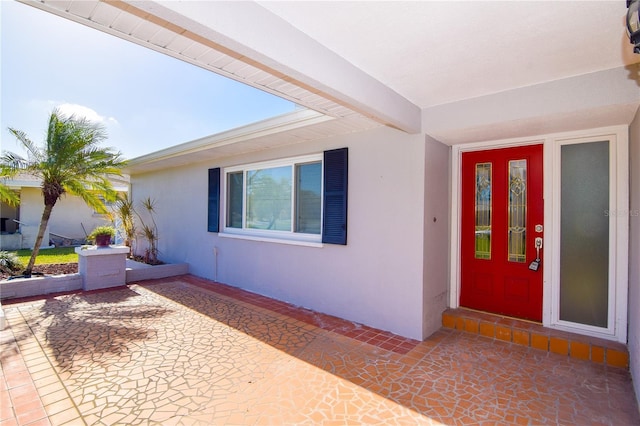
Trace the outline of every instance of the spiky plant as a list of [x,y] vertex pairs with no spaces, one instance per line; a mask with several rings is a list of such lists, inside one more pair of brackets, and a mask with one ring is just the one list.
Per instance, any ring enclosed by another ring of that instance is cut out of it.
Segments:
[[0,251],[0,270],[5,273],[12,274],[22,269],[23,267],[22,263],[20,262],[19,258],[16,253],[5,251]]
[[137,231],[135,221],[136,212],[135,210],[133,201],[127,192],[122,194],[119,194],[115,204],[115,215],[119,220],[119,226],[124,236],[124,243],[130,250],[129,256],[132,255],[134,240],[135,241]]
[[141,223],[141,233],[147,242],[144,258],[145,263],[153,264],[158,263],[158,229],[154,218],[155,212],[155,200],[150,197],[147,197],[140,202],[149,217],[150,223],[144,221],[139,214],[138,217]]

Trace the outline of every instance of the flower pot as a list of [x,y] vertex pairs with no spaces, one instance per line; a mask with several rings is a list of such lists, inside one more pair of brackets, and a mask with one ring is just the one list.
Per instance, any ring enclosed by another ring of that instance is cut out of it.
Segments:
[[110,245],[111,241],[111,236],[109,235],[97,235],[95,238],[95,242],[98,247],[106,247]]

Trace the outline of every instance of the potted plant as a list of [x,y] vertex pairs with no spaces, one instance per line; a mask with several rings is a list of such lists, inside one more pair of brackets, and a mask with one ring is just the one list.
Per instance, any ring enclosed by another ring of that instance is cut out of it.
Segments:
[[113,237],[115,237],[116,231],[114,227],[110,226],[98,226],[88,235],[88,239],[94,242],[99,247],[105,247],[110,245]]

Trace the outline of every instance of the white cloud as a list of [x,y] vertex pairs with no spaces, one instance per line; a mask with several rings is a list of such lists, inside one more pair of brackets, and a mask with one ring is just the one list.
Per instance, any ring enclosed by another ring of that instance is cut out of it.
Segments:
[[83,117],[92,122],[97,123],[101,123],[118,124],[117,120],[113,117],[106,117],[101,115],[94,110],[88,107],[82,105],[74,104],[64,103],[57,106],[57,109],[63,114],[69,116],[73,115],[76,117]]

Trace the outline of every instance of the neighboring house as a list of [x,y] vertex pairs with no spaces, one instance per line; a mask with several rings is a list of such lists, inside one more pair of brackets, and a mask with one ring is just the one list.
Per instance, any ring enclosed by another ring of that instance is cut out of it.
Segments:
[[627,343],[636,390],[640,394],[640,176],[639,56],[634,56],[623,26],[624,2],[265,2],[65,2],[64,7],[48,1],[34,5],[284,97],[309,108],[140,157],[129,162],[133,195],[136,200],[149,196],[157,200],[160,253],[166,262],[188,262],[192,273],[416,339],[424,339],[440,327],[443,309],[462,306],[540,321],[544,326]]
[[[2,223],[2,231],[0,235],[0,250],[32,249],[37,235],[44,206],[41,185],[41,181],[31,176],[21,175],[14,179],[3,181],[8,187],[18,192],[20,196],[20,204],[15,208],[4,203],[0,204],[0,216]],[[43,240],[42,247],[82,244],[86,240],[86,236],[97,226],[110,223],[110,219],[104,214],[99,214],[85,204],[81,198],[65,194],[56,204],[52,212]],[[128,191],[128,178],[123,178],[112,179],[112,183],[117,191],[124,192]]]

